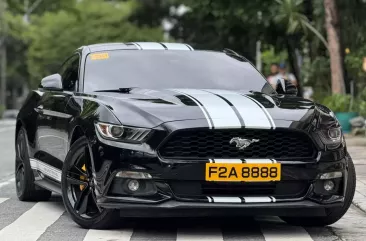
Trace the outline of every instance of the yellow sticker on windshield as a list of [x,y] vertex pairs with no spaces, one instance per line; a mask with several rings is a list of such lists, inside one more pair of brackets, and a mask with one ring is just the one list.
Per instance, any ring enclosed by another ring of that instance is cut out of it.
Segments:
[[91,54],[91,60],[100,60],[107,59],[109,58],[109,54],[107,53],[95,53]]

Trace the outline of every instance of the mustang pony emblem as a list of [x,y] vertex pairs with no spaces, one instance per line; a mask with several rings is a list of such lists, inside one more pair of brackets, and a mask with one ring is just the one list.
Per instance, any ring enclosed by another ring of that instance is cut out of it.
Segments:
[[242,150],[246,148],[253,143],[258,142],[259,142],[259,139],[251,139],[253,140],[238,138],[240,137],[235,137],[230,140],[230,144],[235,143],[237,148],[240,150]]

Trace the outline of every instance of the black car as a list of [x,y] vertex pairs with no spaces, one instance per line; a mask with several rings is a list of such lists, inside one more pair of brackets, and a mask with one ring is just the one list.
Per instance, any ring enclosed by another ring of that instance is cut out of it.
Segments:
[[144,43],[115,43],[83,46],[65,61],[58,74],[43,78],[38,89],[31,92],[17,116],[16,135],[16,185],[18,198],[23,201],[43,201],[49,199],[53,191],[62,195],[65,207],[75,222],[86,228],[105,228],[115,224],[114,220],[121,217],[151,217],[275,215],[292,224],[322,226],[334,223],[346,213],[352,201],[355,190],[355,168],[347,150],[341,128],[333,112],[324,106],[296,96],[297,89],[287,81],[280,80],[276,91],[246,58],[228,49],[221,52],[209,51],[195,51],[188,44],[172,43]]

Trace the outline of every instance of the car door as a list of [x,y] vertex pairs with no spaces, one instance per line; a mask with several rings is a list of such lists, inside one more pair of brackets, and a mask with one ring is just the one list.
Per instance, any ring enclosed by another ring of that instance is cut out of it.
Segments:
[[68,125],[73,115],[67,112],[66,106],[76,90],[78,85],[79,75],[80,58],[79,54],[75,54],[66,61],[61,68],[60,73],[62,77],[63,91],[45,91],[41,99],[37,108],[38,115],[37,126],[38,124],[37,133],[37,143],[39,152],[37,154],[37,159],[58,169],[62,169],[62,164],[66,156],[68,148]]

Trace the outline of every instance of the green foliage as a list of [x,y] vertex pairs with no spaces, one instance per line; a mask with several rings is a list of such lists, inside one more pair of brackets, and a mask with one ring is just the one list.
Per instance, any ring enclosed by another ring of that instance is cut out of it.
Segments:
[[360,92],[357,98],[358,100],[358,113],[362,116],[366,118],[366,88],[364,88],[363,91]]
[[350,95],[344,95],[336,94],[325,97],[323,101],[322,102],[324,105],[328,107],[335,112],[356,112],[360,115],[366,117],[366,90],[365,90],[359,94],[356,98],[354,98]]
[[306,34],[310,31],[318,37],[322,41],[325,46],[327,46],[327,42],[322,35],[310,22],[307,17],[303,12],[304,0],[275,0],[278,4],[278,10],[274,16],[274,21],[287,27],[286,32],[291,35],[298,32],[302,32]]
[[353,96],[348,95],[335,94],[325,97],[322,104],[326,106],[335,112],[352,112],[357,111],[356,105],[354,105],[354,101],[352,97]]
[[282,51],[278,53],[276,53],[274,47],[272,46],[267,46],[262,52],[262,62],[264,66],[263,71],[266,76],[270,74],[270,67],[272,63],[278,63],[278,64],[287,60],[288,59],[286,51]]
[[2,105],[0,105],[0,120],[2,117],[3,113],[5,109],[6,108]]
[[138,27],[127,20],[136,7],[135,1],[113,2],[107,2],[100,0],[89,0],[77,3],[72,11],[61,10],[56,12],[47,12],[40,16],[36,16],[32,19],[33,23],[30,27],[27,36],[30,42],[28,53],[28,69],[31,79],[31,86],[37,86],[41,78],[47,75],[57,72],[63,60],[70,55],[77,48],[83,45],[105,42],[149,41],[158,41],[162,40],[163,34],[160,28]]
[[19,88],[28,81],[28,74],[26,62],[26,56],[28,45],[25,39],[25,35],[24,34],[27,30],[27,26],[25,25],[21,16],[8,13],[6,17],[8,25],[7,40],[7,87],[10,89]]

